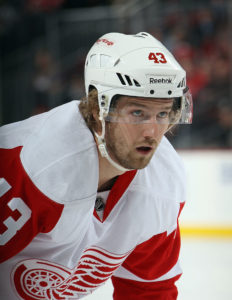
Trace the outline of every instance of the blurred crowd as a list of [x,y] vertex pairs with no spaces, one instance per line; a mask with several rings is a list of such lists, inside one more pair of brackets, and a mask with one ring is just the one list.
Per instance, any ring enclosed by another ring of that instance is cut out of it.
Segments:
[[[161,28],[157,33],[159,37],[172,52],[187,72],[187,83],[192,93],[194,106],[193,124],[189,128],[185,126],[180,126],[176,129],[178,134],[174,134],[173,143],[180,147],[185,147],[186,142],[191,148],[200,148],[204,147],[213,148],[232,148],[232,51],[230,39],[231,35],[232,16],[230,10],[232,6],[226,6],[227,1],[213,0],[211,1],[204,1],[211,5],[207,5],[198,6],[196,1],[196,9],[188,11],[184,14],[181,10],[174,13],[170,11],[163,20]],[[162,3],[167,6],[176,1],[167,0]]]
[[[162,41],[165,45],[174,55],[187,72],[187,82],[193,96],[194,104],[194,117],[192,126],[177,126],[169,137],[175,145],[180,148],[232,148],[232,96],[231,85],[232,81],[231,64],[232,52],[230,40],[231,25],[229,8],[232,7],[224,0],[218,0],[198,1],[203,4],[185,11],[181,7],[182,0],[163,0],[161,9],[162,13],[158,26],[146,28],[146,30]],[[62,100],[60,104],[84,96],[83,70],[84,58],[79,56],[71,69],[63,71],[59,63],[45,47],[37,50],[34,59],[34,75],[31,83],[33,87],[36,106],[31,113],[34,114],[45,111],[56,104],[57,97]],[[39,21],[41,11],[54,11],[60,9],[97,5],[103,5],[112,3],[112,1],[97,1],[91,0],[87,1],[43,0],[38,1],[34,0],[22,1],[18,0],[10,1],[14,6],[8,5],[8,1],[0,0],[0,5],[6,10],[1,10],[0,17],[0,33],[5,39],[6,44],[10,43],[8,47],[14,47],[17,37],[13,42],[8,40],[12,35],[6,33],[17,29],[11,23],[20,22],[16,12],[20,11],[28,16],[32,16],[30,12],[36,13]],[[37,22],[38,32],[42,29]],[[21,39],[18,43],[23,42],[21,34]],[[8,18],[6,13],[8,10]]]
[[230,40],[231,30],[230,16],[228,9],[225,5],[224,1],[211,1],[211,7],[204,7],[183,15],[179,13],[171,14],[164,20],[164,31],[163,41],[176,57],[187,72],[187,82],[192,92],[194,103],[194,117],[191,129],[181,128],[176,142],[185,134],[186,139],[191,134],[191,146],[197,148],[204,146],[212,148],[219,147],[227,148],[232,147],[232,91],[231,87],[232,75],[231,71],[232,69],[232,52]]

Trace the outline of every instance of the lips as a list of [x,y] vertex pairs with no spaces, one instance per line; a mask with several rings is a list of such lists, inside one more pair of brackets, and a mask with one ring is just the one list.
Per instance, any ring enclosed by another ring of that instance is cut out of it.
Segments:
[[136,149],[139,153],[144,154],[148,154],[152,151],[152,147],[148,146],[139,146],[141,147],[137,147]]

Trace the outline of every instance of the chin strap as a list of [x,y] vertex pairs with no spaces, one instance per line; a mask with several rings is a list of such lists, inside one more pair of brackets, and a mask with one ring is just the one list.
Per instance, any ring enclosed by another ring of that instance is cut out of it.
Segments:
[[94,134],[97,139],[97,145],[100,153],[102,157],[105,157],[110,163],[112,165],[119,170],[124,172],[126,171],[130,171],[130,169],[127,169],[123,167],[117,163],[113,160],[111,158],[108,153],[107,148],[106,150],[105,135],[105,122],[104,118],[100,118],[100,119],[102,126],[102,131],[101,135],[98,135],[95,131]]

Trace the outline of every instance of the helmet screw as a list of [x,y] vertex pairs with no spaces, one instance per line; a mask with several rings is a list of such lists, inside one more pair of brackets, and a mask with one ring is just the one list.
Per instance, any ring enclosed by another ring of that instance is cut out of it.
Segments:
[[105,106],[105,102],[103,100],[101,103],[101,106]]
[[155,91],[154,90],[150,90],[150,94],[154,94]]
[[106,98],[105,94],[104,96],[103,94],[101,98],[104,100]]
[[170,91],[169,89],[168,94],[171,95],[172,93],[171,89]]

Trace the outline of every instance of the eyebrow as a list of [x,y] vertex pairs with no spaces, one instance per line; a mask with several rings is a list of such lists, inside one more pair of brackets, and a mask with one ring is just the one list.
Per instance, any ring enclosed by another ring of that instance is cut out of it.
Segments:
[[[129,102],[124,106],[127,107],[135,106],[143,108],[147,108],[147,106],[143,104],[136,102]],[[165,103],[164,106],[161,107],[161,109],[172,109],[173,105],[173,104],[166,106],[165,107]]]

